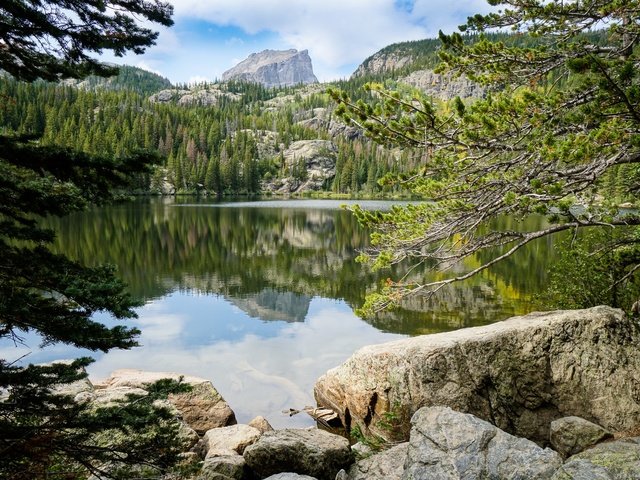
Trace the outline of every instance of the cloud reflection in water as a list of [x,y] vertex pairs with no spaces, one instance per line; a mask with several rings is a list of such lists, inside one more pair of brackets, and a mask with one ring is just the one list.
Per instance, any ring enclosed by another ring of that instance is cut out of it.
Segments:
[[187,295],[183,292],[174,294],[149,304],[140,310],[138,322],[143,331],[141,338],[142,347],[127,351],[115,351],[101,357],[89,369],[92,378],[99,379],[120,368],[134,368],[156,371],[172,371],[203,377],[211,380],[236,413],[239,422],[246,422],[257,415],[264,415],[275,428],[296,427],[312,424],[312,420],[302,414],[291,418],[280,412],[285,409],[314,405],[313,386],[315,380],[327,370],[343,362],[359,347],[403,337],[399,335],[380,332],[354,315],[349,307],[342,302],[318,298],[312,300],[304,322],[264,321],[250,317],[221,297]]

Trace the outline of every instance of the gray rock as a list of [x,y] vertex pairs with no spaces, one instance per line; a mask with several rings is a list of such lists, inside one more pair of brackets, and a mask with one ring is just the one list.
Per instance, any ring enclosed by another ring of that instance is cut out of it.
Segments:
[[419,70],[399,79],[399,81],[415,87],[421,90],[426,94],[440,99],[447,100],[452,99],[458,96],[462,98],[484,98],[487,92],[486,88],[478,84],[471,81],[465,77],[455,77],[450,74],[443,75],[434,73],[432,70]]
[[246,475],[246,464],[244,459],[241,455],[233,454],[228,455],[206,458],[199,473],[196,480],[242,480]]
[[302,475],[294,473],[278,473],[280,474],[271,475],[264,480],[316,480],[315,478],[307,475]]
[[340,469],[348,466],[353,461],[348,441],[344,438],[319,429],[285,429],[264,433],[258,441],[244,450],[244,457],[248,466],[262,478],[279,473],[290,472],[316,477],[320,480],[333,480]]
[[349,469],[347,480],[401,480],[409,444],[403,443],[382,452],[375,454],[357,462]]
[[640,480],[640,438],[632,438],[613,442],[605,442],[569,458],[553,477],[552,480]]
[[292,176],[282,179],[278,179],[269,185],[265,185],[265,189],[285,194],[308,191],[320,190],[327,181],[335,176],[335,170],[337,154],[337,146],[329,140],[300,140],[292,143],[283,153],[285,165],[289,172],[293,172],[301,167],[305,170],[305,179],[299,179]]
[[373,449],[369,446],[361,442],[357,442],[351,446],[352,451],[353,451],[357,458],[362,458],[370,456],[374,453]]
[[230,451],[240,455],[244,452],[245,448],[257,441],[261,434],[261,432],[255,428],[244,424],[239,424],[230,426],[217,428],[208,430],[203,437],[203,443],[207,458],[218,455],[226,455]]
[[612,437],[612,433],[598,425],[581,418],[573,416],[562,418],[552,421],[550,431],[550,443],[553,448],[565,457],[571,456],[581,452],[587,448],[605,439]]
[[413,56],[406,53],[394,51],[390,52],[380,51],[364,60],[364,61],[356,70],[352,75],[353,78],[369,74],[377,74],[390,72],[401,68],[413,62],[414,60]]
[[269,431],[274,431],[273,427],[270,424],[265,418],[261,416],[257,416],[248,423],[249,426],[255,428],[261,433],[265,433]]
[[223,81],[236,80],[259,83],[267,87],[278,87],[304,84],[317,83],[318,81],[313,72],[312,63],[307,50],[299,51],[292,49],[284,51],[266,50],[259,53],[253,53],[246,59],[222,74]]
[[407,440],[409,432],[407,427],[412,414],[424,406],[445,405],[490,421],[503,430],[545,444],[549,439],[549,423],[560,417],[574,415],[588,419],[612,431],[631,429],[640,423],[640,348],[640,326],[621,311],[607,307],[596,307],[591,309],[530,314],[490,325],[431,335],[420,336],[362,348],[343,364],[322,376],[315,385],[315,396],[319,406],[330,408],[339,414],[344,424],[357,425],[365,435],[376,434],[388,440]]
[[130,369],[121,369],[113,372],[109,378],[96,391],[96,395],[102,391],[114,391],[118,388],[128,387],[142,390],[147,386],[161,379],[166,378],[177,380],[181,378],[183,382],[189,384],[193,389],[189,392],[169,395],[168,400],[178,411],[183,421],[199,434],[203,434],[209,429],[236,424],[235,414],[223,398],[208,380],[198,377],[181,375],[173,372],[153,372]]
[[457,480],[492,479],[549,479],[562,464],[562,459],[558,454],[550,449],[543,449],[534,443],[525,439],[515,437],[472,415],[456,412],[447,407],[429,407],[418,410],[412,419],[412,428],[402,480],[427,479]]

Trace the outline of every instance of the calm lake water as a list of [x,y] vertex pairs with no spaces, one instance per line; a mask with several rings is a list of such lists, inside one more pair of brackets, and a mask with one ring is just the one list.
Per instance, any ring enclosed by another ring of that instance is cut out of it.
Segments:
[[[102,379],[118,368],[181,372],[210,379],[236,413],[239,422],[246,422],[257,415],[264,415],[275,428],[311,425],[313,420],[303,414],[289,418],[281,410],[314,405],[312,386],[319,375],[345,361],[358,347],[405,337],[489,323],[532,310],[530,296],[541,288],[551,256],[551,239],[537,242],[487,273],[446,290],[432,300],[414,299],[398,310],[363,321],[352,312],[387,276],[396,278],[404,272],[400,269],[373,274],[354,261],[358,249],[367,245],[368,236],[348,211],[340,208],[346,201],[300,200],[215,203],[211,200],[142,199],[135,202],[102,208],[47,222],[59,232],[55,249],[87,264],[114,263],[133,294],[146,302],[138,311],[139,318],[128,323],[141,327],[140,348],[101,355],[58,345],[39,350],[39,339],[28,335],[24,346],[0,342],[0,358],[15,359],[26,354],[25,361],[35,363],[90,354],[97,360],[88,370],[92,379]],[[357,201],[364,207],[378,209],[390,208],[391,202]],[[500,221],[497,228],[523,228],[513,218]],[[456,268],[460,271],[469,270],[482,259],[472,259]],[[526,228],[542,224],[543,218],[528,218]],[[439,275],[420,269],[411,274],[418,276]],[[100,320],[111,323],[105,315]]]

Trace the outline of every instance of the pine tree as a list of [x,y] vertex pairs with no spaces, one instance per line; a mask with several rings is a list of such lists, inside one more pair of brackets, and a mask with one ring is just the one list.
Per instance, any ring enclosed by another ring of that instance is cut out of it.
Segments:
[[[46,344],[64,343],[95,351],[135,347],[138,330],[121,325],[110,328],[92,319],[94,312],[105,312],[120,320],[134,317],[136,302],[128,295],[110,267],[87,268],[48,249],[55,233],[38,225],[39,216],[62,215],[114,199],[113,189],[127,187],[131,177],[146,170],[155,157],[144,155],[118,157],[95,156],[16,136],[0,136],[0,327],[0,337],[20,342],[22,332],[38,332]],[[0,477],[13,479],[85,479],[88,473],[98,473],[104,478],[115,477],[115,470],[105,471],[105,466],[145,464],[162,470],[176,462],[177,455],[176,425],[168,411],[152,406],[160,395],[183,387],[172,382],[160,382],[149,397],[136,397],[115,407],[97,408],[74,402],[72,397],[54,392],[58,388],[87,376],[83,369],[92,361],[88,358],[45,366],[22,366],[13,359],[0,358]],[[105,48],[121,55],[128,51],[138,53],[154,43],[157,34],[138,25],[136,17],[170,26],[171,6],[161,2],[110,0],[100,2],[50,0],[46,2],[11,0],[0,3],[0,68],[16,78],[26,80],[80,77],[90,73],[113,73],[113,67],[101,64],[88,54]],[[75,145],[79,123],[86,122],[69,109],[56,117],[49,111],[46,116],[47,129],[58,129],[46,139],[63,134],[66,145]],[[108,436],[110,442],[99,444],[98,436]],[[32,115],[39,118],[42,112],[35,110]]]
[[[371,313],[413,294],[433,295],[438,289],[483,271],[536,239],[562,231],[640,225],[639,215],[620,216],[618,205],[596,194],[611,170],[625,171],[627,198],[637,203],[640,186],[636,174],[640,160],[640,48],[640,4],[636,1],[589,0],[572,2],[557,0],[491,0],[491,4],[500,8],[489,14],[472,16],[462,30],[478,37],[473,43],[459,33],[439,36],[443,44],[438,71],[465,76],[490,88],[489,96],[466,104],[458,97],[443,108],[425,96],[389,91],[380,84],[369,84],[366,88],[378,98],[377,106],[352,98],[345,92],[332,91],[333,98],[340,104],[336,112],[348,122],[361,126],[371,138],[386,146],[396,146],[421,153],[407,160],[419,163],[411,175],[396,175],[396,184],[433,201],[376,215],[356,208],[359,220],[373,229],[371,249],[360,258],[378,269],[407,260],[445,269],[483,251],[486,258],[470,272],[429,281],[390,280],[382,292],[370,296],[362,313]],[[490,222],[503,215],[515,215],[520,218],[532,214],[548,214],[550,225],[531,231],[493,231]],[[626,256],[627,268],[625,275],[638,275],[640,260],[637,231],[632,229],[625,241],[617,239],[606,247]],[[508,42],[485,32],[508,27],[518,34],[514,38],[529,38],[528,42]],[[636,245],[631,253],[627,246]]]

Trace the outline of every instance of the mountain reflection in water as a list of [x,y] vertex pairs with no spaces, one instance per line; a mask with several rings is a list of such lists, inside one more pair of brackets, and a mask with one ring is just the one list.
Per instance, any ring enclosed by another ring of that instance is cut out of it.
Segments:
[[[398,309],[364,321],[355,316],[352,309],[361,305],[367,292],[373,291],[387,277],[397,278],[406,273],[400,265],[390,271],[371,273],[354,261],[358,250],[367,245],[368,235],[349,212],[339,208],[345,201],[276,201],[221,203],[203,200],[145,199],[46,221],[59,232],[54,248],[86,264],[113,263],[133,294],[147,303],[138,310],[139,318],[131,323],[141,328],[140,348],[100,355],[88,371],[93,378],[101,378],[118,368],[177,371],[210,379],[235,411],[241,423],[257,415],[265,415],[275,428],[312,424],[311,419],[301,415],[289,418],[280,411],[313,404],[312,389],[316,377],[347,359],[358,347],[413,335],[488,323],[530,310],[530,295],[542,287],[550,257],[551,239],[538,241],[481,276],[439,292],[433,299],[413,298]],[[27,336],[26,345],[0,344],[0,358],[15,359],[31,351],[26,361],[39,362],[88,354],[60,344],[38,351],[38,338]],[[530,218],[518,226],[514,219],[504,218],[495,228],[532,228],[543,223],[543,218]],[[481,260],[474,258],[456,267],[460,272],[472,268]],[[389,208],[390,202],[366,202],[368,208]],[[410,274],[417,277],[442,275],[421,269]],[[109,324],[107,317],[97,317]]]

